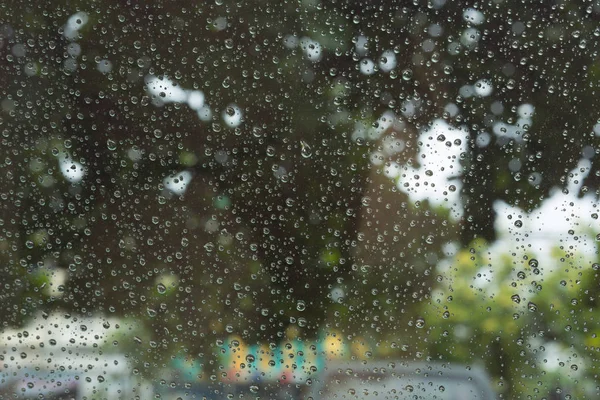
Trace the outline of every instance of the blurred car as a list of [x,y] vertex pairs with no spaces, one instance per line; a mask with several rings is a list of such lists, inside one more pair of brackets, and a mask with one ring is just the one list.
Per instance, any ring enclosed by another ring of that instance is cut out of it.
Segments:
[[325,371],[317,378],[313,380],[312,389],[309,395],[314,399],[359,399],[363,400],[394,399],[399,400],[408,399],[471,400],[491,400],[496,398],[490,386],[490,380],[483,370],[479,368],[437,363],[416,363],[401,361],[395,362],[339,362],[327,364]]

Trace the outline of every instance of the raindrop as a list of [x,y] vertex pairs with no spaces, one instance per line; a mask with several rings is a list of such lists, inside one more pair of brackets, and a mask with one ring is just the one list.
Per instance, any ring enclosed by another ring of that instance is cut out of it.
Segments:
[[306,309],[306,305],[304,301],[303,300],[299,300],[296,305],[296,308],[297,310],[302,312],[303,311]]
[[157,290],[159,294],[165,294],[167,290],[166,286],[164,284],[160,283],[157,286]]
[[425,326],[425,320],[422,318],[420,317],[416,319],[415,326],[420,329],[424,328]]
[[311,147],[304,141],[302,140],[300,141],[301,147],[301,155],[305,158],[310,158],[312,155],[312,151]]

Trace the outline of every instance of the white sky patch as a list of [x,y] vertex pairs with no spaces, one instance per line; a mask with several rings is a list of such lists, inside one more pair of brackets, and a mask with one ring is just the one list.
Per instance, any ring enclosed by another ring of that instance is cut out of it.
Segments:
[[383,169],[384,173],[385,176],[391,179],[395,179],[400,175],[402,167],[397,163],[395,162],[389,162],[387,163],[386,163]]
[[368,38],[364,36],[359,36],[356,41],[355,46],[355,50],[357,54],[362,55],[366,55],[368,51],[367,47],[368,45]]
[[524,133],[531,127],[533,120],[532,118],[534,114],[535,110],[533,105],[526,103],[520,105],[517,109],[518,118],[515,124],[511,125],[501,121],[494,123],[492,131],[496,136],[510,138],[508,139],[513,139],[518,142],[522,142]]
[[395,117],[394,113],[390,111],[386,111],[381,115],[373,125],[369,128],[368,133],[368,138],[371,140],[376,140],[380,138],[385,131],[389,129],[392,125],[396,117]]
[[136,162],[140,161],[142,158],[143,153],[142,152],[139,148],[135,148],[133,147],[129,149],[128,148],[127,154],[128,158],[133,161]]
[[371,75],[375,73],[375,64],[372,60],[368,58],[364,58],[360,63],[360,70],[362,74],[367,75]]
[[402,114],[406,117],[410,117],[414,116],[417,111],[417,105],[415,101],[413,100],[407,100],[402,103]]
[[217,31],[221,31],[226,29],[227,27],[227,19],[223,17],[219,17],[213,22],[213,26]]
[[593,128],[593,133],[594,131],[595,136],[600,136],[600,122],[599,122],[595,124]]
[[486,79],[482,79],[482,80],[477,81],[474,86],[474,90],[477,95],[482,97],[486,97],[492,94],[493,90],[493,87],[491,81]]
[[383,153],[378,151],[375,151],[370,154],[370,162],[375,166],[380,166],[384,164],[384,157]]
[[581,257],[593,259],[596,255],[595,235],[600,231],[600,223],[590,215],[599,213],[598,203],[592,193],[578,199],[577,194],[592,165],[589,160],[581,160],[578,166],[572,172],[573,176],[569,180],[567,185],[568,195],[557,189],[537,208],[528,214],[520,208],[498,200],[494,205],[497,216],[495,220],[495,228],[499,239],[492,245],[492,249],[506,253],[515,251],[525,243],[529,246],[526,251],[535,253],[541,265],[547,267],[541,272],[551,272],[555,266],[560,268],[551,254],[554,246],[561,245],[567,247],[573,245]]
[[365,124],[361,121],[356,121],[354,126],[354,130],[352,134],[352,139],[355,141],[366,138],[367,130],[367,128]]
[[408,194],[412,201],[428,199],[433,205],[443,205],[452,210],[451,216],[457,219],[461,217],[463,209],[459,194],[462,186],[461,180],[457,178],[463,173],[460,164],[460,153],[468,151],[467,146],[468,133],[464,130],[453,128],[442,120],[436,120],[430,128],[422,132],[419,139],[420,145],[419,154],[416,158],[421,164],[418,168],[408,165],[403,165],[397,182],[397,188]]
[[477,45],[481,37],[481,32],[474,28],[469,28],[464,31],[460,38],[460,43],[469,49],[474,49]]
[[85,175],[85,170],[84,166],[80,163],[71,159],[70,157],[64,156],[60,156],[58,160],[61,172],[66,180],[72,183],[77,183],[81,181]]
[[190,108],[198,113],[199,119],[205,122],[212,118],[212,111],[206,103],[205,94],[199,90],[187,90],[181,87],[168,77],[147,76],[146,81],[146,86],[148,93],[152,95],[158,104],[174,102],[179,103],[187,103]]
[[406,148],[406,144],[404,140],[398,138],[391,135],[385,137],[382,141],[383,150],[386,156],[391,156],[398,153],[402,152]]
[[517,114],[522,118],[530,118],[534,115],[535,108],[532,104],[526,103],[520,105],[517,110]]
[[323,54],[323,50],[322,45],[318,42],[308,37],[303,37],[300,41],[300,45],[307,59],[313,62],[317,62],[321,60]]
[[475,90],[472,85],[463,85],[459,90],[459,94],[463,97],[468,98],[472,97],[475,93]]
[[[487,257],[490,263],[501,262],[509,254],[513,260],[525,260],[525,256],[537,258],[540,272],[536,279],[543,280],[544,275],[559,272],[569,265],[557,261],[554,252],[557,246],[562,246],[566,249],[574,249],[575,257],[570,257],[571,263],[585,267],[597,260],[597,237],[600,233],[600,225],[597,220],[599,211],[597,199],[590,193],[578,199],[577,194],[591,167],[591,161],[583,159],[576,168],[571,171],[572,175],[567,185],[568,194],[558,188],[534,210],[528,213],[516,206],[512,206],[502,201],[495,201],[494,209],[497,214],[494,222],[497,238],[487,249]],[[486,265],[482,265],[477,272],[482,276],[474,280],[474,287],[485,289],[486,293],[493,295],[503,291],[502,286],[512,277],[506,277],[502,280],[494,275],[494,269]],[[437,268],[438,272],[448,272],[454,264],[454,251],[448,251],[448,257],[439,262]],[[514,293],[520,295],[525,302],[531,295],[529,286],[523,285],[514,289]],[[551,365],[544,368],[555,368]],[[558,354],[553,351],[548,354]]]
[[190,108],[197,111],[201,109],[205,104],[205,96],[203,92],[198,90],[192,90],[188,92],[188,97],[187,101]]
[[197,113],[200,120],[204,122],[209,122],[212,118],[212,111],[208,105],[204,105],[199,109]]
[[147,79],[147,88],[148,92],[165,103],[172,102],[180,102],[178,103],[186,102],[188,98],[188,93],[169,78],[165,77],[160,78],[155,76],[149,76]]
[[70,40],[74,40],[78,38],[78,34],[80,29],[81,29],[86,25],[89,20],[88,14],[84,12],[78,12],[69,17],[64,27],[63,35],[66,39]]
[[67,45],[67,53],[72,57],[78,57],[81,55],[81,51],[82,51],[81,47],[78,43],[74,43],[74,42]]
[[467,8],[463,13],[463,18],[465,21],[470,23],[474,25],[479,25],[485,22],[485,17],[483,13],[473,8]]
[[396,56],[394,52],[390,50],[383,52],[379,60],[379,66],[380,70],[384,72],[388,72],[394,69],[397,65],[397,60]]
[[222,117],[224,121],[227,126],[232,128],[236,127],[240,125],[242,121],[242,110],[238,106],[234,104],[229,104],[222,113]]
[[295,36],[291,35],[286,35],[283,40],[283,43],[285,47],[289,49],[293,49],[297,47],[299,43],[299,39]]
[[517,142],[521,142],[523,140],[522,136],[523,132],[518,125],[510,125],[504,122],[498,122],[494,124],[492,129],[493,133],[499,137],[505,137],[516,140]]
[[113,65],[111,61],[110,60],[102,59],[97,65],[97,70],[102,73],[109,73],[112,71],[113,67]]
[[183,195],[192,179],[192,173],[188,171],[183,171],[176,174],[164,178],[163,183],[164,187],[171,192],[177,195]]

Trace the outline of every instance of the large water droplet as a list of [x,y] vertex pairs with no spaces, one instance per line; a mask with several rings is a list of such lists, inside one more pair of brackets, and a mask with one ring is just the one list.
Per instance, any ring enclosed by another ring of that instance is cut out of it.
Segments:
[[164,284],[160,283],[157,286],[157,290],[159,294],[165,294],[167,290],[166,286]]
[[298,311],[304,311],[306,307],[306,305],[304,301],[303,300],[299,300],[297,303],[296,307]]
[[306,158],[310,158],[312,155],[312,151],[311,147],[304,141],[302,140],[300,141],[301,147],[301,153],[302,157]]

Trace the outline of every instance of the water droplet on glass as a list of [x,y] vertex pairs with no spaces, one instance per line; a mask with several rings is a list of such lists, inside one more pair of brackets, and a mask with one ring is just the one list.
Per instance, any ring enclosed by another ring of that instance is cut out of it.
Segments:
[[300,141],[301,147],[301,153],[302,157],[306,158],[310,158],[312,155],[312,151],[311,147],[304,141],[302,140]]
[[306,305],[304,301],[300,300],[297,303],[296,307],[298,311],[304,311],[306,309]]
[[519,304],[521,301],[521,299],[519,295],[517,294],[515,294],[511,296],[511,299],[514,303]]
[[165,294],[167,290],[166,286],[164,284],[160,283],[157,286],[157,290],[159,294]]
[[108,139],[107,142],[107,148],[112,151],[116,150],[117,146],[117,145],[116,141],[112,140],[113,139]]
[[425,326],[425,320],[422,318],[417,318],[415,322],[415,326],[420,329],[424,328]]

